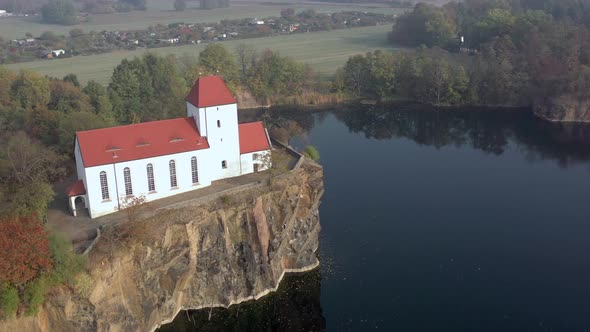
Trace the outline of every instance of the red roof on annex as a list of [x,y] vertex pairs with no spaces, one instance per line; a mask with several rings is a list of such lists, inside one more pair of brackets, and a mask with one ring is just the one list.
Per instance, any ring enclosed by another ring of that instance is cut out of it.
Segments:
[[192,117],[156,121],[78,132],[76,136],[80,149],[83,161],[85,167],[90,167],[172,154],[210,148],[206,138],[201,136]]
[[223,80],[220,76],[205,76],[199,78],[194,85],[186,99],[186,101],[199,108],[209,107],[223,105],[232,104],[237,102],[228,89]]
[[82,180],[78,180],[72,184],[65,189],[65,192],[68,197],[83,195],[87,192],[86,191],[84,184]]
[[262,122],[252,122],[252,123],[239,124],[240,154],[242,154],[266,150],[270,149],[268,138]]

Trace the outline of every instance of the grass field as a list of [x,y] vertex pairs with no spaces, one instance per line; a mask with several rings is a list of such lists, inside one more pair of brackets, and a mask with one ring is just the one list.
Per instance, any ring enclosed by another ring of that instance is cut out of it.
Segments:
[[194,23],[215,22],[225,19],[233,19],[253,17],[261,18],[280,15],[280,10],[284,8],[293,8],[299,11],[309,8],[313,8],[318,12],[324,12],[328,13],[353,10],[360,11],[384,13],[400,13],[399,9],[385,7],[378,5],[371,6],[367,5],[324,3],[296,0],[292,1],[284,0],[275,0],[271,2],[265,2],[242,0],[233,0],[230,7],[208,10],[192,8],[197,2],[188,2],[189,8],[182,12],[172,10],[173,0],[148,0],[148,10],[123,13],[117,13],[97,15],[93,15],[90,21],[72,26],[51,25],[39,23],[39,18],[33,17],[16,17],[0,19],[0,37],[7,39],[24,38],[27,31],[38,37],[43,31],[51,31],[61,34],[66,34],[74,28],[80,28],[85,31],[122,30],[146,29],[151,25],[181,22]]
[[[387,33],[391,28],[390,24],[380,26],[290,35],[286,36],[268,37],[221,42],[224,46],[233,51],[235,47],[241,43],[245,43],[260,50],[267,49],[279,50],[281,54],[309,64],[324,77],[331,76],[338,67],[342,66],[351,55],[361,54],[378,49],[394,49],[391,45],[387,43]],[[47,75],[60,78],[69,73],[73,73],[77,75],[80,81],[84,83],[90,80],[94,80],[107,85],[114,69],[124,58],[132,58],[143,54],[147,51],[143,49],[134,51],[119,52],[89,56],[81,56],[70,58],[50,60],[44,60],[8,65],[6,67],[13,70],[24,68],[30,69]],[[207,46],[202,44],[152,49],[149,51],[161,55],[171,54],[180,55],[186,54],[195,56]]]

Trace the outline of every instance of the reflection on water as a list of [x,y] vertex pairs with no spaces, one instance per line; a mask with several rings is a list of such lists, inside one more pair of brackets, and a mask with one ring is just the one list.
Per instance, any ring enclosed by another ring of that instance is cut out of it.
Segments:
[[364,134],[366,138],[379,139],[408,138],[421,145],[434,146],[438,148],[449,145],[461,146],[468,145],[473,148],[497,155],[502,155],[511,139],[524,149],[529,159],[556,159],[564,167],[571,161],[590,160],[590,125],[571,123],[560,124],[547,122],[534,117],[530,112],[514,110],[510,111],[489,110],[485,111],[468,110],[454,111],[438,111],[415,105],[391,105],[367,110],[349,109],[335,112],[336,117],[345,124],[352,132]]
[[325,323],[320,304],[320,287],[321,277],[319,268],[311,272],[300,275],[294,275],[286,276],[277,291],[256,301],[250,301],[238,305],[234,305],[227,309],[219,308],[214,308],[211,313],[211,319],[209,319],[209,309],[197,310],[186,312],[181,312],[172,323],[165,325],[158,332],[208,331],[291,331],[295,332],[304,331],[325,331]]

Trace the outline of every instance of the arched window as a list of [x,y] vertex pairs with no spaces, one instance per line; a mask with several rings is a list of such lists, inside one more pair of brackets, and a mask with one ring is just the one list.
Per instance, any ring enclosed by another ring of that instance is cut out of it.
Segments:
[[220,120],[217,120],[217,127],[220,128],[221,126]]
[[176,175],[175,162],[174,160],[170,160],[169,164],[170,178],[170,185],[172,188],[176,188],[177,186],[177,179]]
[[100,183],[102,195],[102,199],[104,200],[108,200],[109,198],[109,194],[107,178],[106,172],[102,171],[99,176],[100,178]]
[[124,175],[125,191],[126,195],[133,195],[133,192],[131,180],[130,169],[126,167],[123,171]]
[[155,191],[155,186],[153,170],[153,166],[152,164],[148,164],[146,168],[147,170],[147,177],[148,187],[148,191],[152,192]]
[[199,182],[198,173],[198,168],[197,159],[196,157],[192,157],[191,160],[192,182],[193,184],[197,184]]
[[222,165],[222,169],[226,169],[227,167],[227,161],[225,160],[223,160],[221,164]]

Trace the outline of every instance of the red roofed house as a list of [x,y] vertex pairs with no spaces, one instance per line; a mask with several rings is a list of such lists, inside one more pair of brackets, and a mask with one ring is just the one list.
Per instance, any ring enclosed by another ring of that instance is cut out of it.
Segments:
[[219,76],[200,77],[186,98],[187,108],[187,117],[85,131],[76,132],[75,156],[79,180],[66,190],[70,200],[70,207],[76,216],[75,199],[81,197],[92,218],[115,212],[122,208],[123,201],[126,197],[143,195],[150,201],[209,186],[212,181],[265,170],[269,167],[270,141],[262,122],[257,122],[238,125],[237,112],[237,103]]

